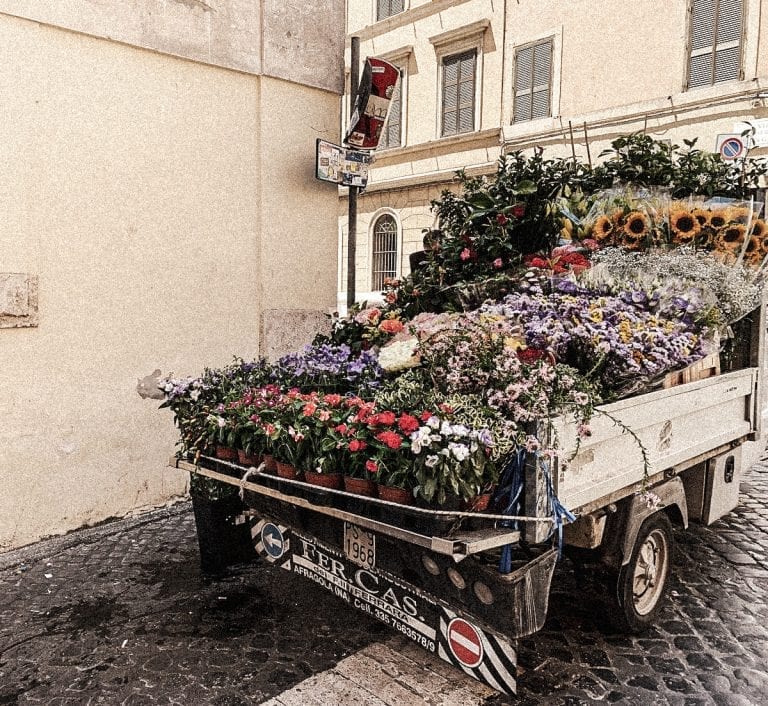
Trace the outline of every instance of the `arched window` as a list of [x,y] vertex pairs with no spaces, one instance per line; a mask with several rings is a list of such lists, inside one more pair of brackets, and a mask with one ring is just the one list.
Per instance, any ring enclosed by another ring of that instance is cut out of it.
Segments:
[[383,291],[385,279],[397,277],[398,239],[398,224],[394,216],[390,214],[384,214],[375,221],[372,233],[372,291]]

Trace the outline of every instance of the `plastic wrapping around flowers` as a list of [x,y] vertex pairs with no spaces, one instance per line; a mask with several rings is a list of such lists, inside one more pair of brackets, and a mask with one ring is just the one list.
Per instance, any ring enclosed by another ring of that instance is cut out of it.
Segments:
[[690,246],[698,250],[714,252],[720,259],[729,264],[742,264],[754,268],[764,267],[768,250],[768,231],[765,220],[761,218],[763,203],[755,200],[747,201],[732,199],[691,197],[687,199],[671,199],[666,189],[635,189],[628,186],[600,192],[595,198],[591,209],[583,221],[587,228],[587,237],[592,238],[601,247],[619,246],[631,251],[643,251],[653,248],[671,248]]

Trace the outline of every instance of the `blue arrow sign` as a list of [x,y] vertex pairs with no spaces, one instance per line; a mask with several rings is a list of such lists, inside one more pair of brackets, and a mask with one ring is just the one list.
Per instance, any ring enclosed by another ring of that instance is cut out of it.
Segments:
[[285,540],[282,533],[278,527],[270,522],[264,525],[261,531],[262,540],[266,551],[270,556],[276,559],[282,556],[284,550]]

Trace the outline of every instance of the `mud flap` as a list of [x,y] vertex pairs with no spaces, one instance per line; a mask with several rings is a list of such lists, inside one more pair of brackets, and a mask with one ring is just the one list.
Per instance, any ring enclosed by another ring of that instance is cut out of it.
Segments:
[[267,561],[312,581],[361,611],[398,631],[423,648],[462,670],[471,677],[503,693],[515,694],[517,657],[514,644],[486,626],[480,626],[476,618],[454,608],[444,601],[386,572],[354,563],[341,551],[322,542],[311,536],[270,520],[256,519],[252,527],[252,535],[257,552]]

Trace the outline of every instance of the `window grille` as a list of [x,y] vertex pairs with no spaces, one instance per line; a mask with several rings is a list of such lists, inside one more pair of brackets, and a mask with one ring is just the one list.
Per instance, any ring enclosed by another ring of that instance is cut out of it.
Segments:
[[376,0],[376,20],[381,20],[404,11],[404,0]]
[[690,50],[688,72],[688,88],[711,85],[721,82],[740,78],[741,69],[743,6],[743,0],[691,0]]
[[372,250],[372,291],[380,291],[384,289],[384,280],[390,278],[395,278],[397,274],[398,240],[398,229],[396,219],[391,215],[386,214],[379,217],[374,224]]
[[400,73],[400,77],[393,93],[391,99],[387,122],[382,131],[379,142],[379,148],[390,148],[402,146],[402,116],[403,112],[402,91],[401,91],[405,74],[401,68]]
[[551,92],[553,43],[551,39],[519,49],[515,52],[514,111],[513,118],[514,122],[526,121],[551,115]]
[[473,49],[462,53],[444,58],[442,64],[442,106],[441,135],[446,136],[469,132],[475,130],[475,94],[477,51]]

